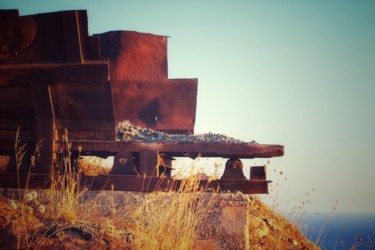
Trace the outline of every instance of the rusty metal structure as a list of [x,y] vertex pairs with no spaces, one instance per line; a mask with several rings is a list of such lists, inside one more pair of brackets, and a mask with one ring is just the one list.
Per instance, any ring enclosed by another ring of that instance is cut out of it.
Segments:
[[[251,167],[251,179],[246,179],[242,173],[242,163],[239,158],[265,158],[281,156],[285,153],[283,146],[248,143],[160,143],[123,142],[115,140],[115,127],[118,122],[128,120],[136,125],[150,128],[172,134],[193,134],[194,130],[197,98],[197,79],[168,79],[167,37],[131,31],[115,31],[89,36],[88,31],[87,11],[65,11],[24,16],[19,16],[18,10],[0,10],[0,154],[11,156],[7,170],[0,172],[0,187],[17,187],[14,151],[14,146],[17,126],[21,132],[19,139],[27,144],[27,154],[20,170],[20,182],[25,184],[29,157],[39,140],[43,139],[43,145],[40,149],[40,157],[30,176],[30,187],[48,188],[52,168],[58,167],[60,155],[63,149],[62,133],[67,130],[73,153],[78,152],[81,147],[83,154],[102,156],[115,155],[122,152],[130,153],[134,159],[137,175],[112,174],[104,176],[82,176],[82,183],[90,183],[90,189],[110,189],[112,183],[117,190],[149,191],[162,187],[163,183],[155,170],[161,155],[170,157],[184,157],[198,154],[204,157],[223,157],[229,159],[222,179],[210,182],[209,186],[223,190],[240,191],[244,193],[268,193],[268,181],[263,167]],[[202,185],[208,184],[202,181]]]

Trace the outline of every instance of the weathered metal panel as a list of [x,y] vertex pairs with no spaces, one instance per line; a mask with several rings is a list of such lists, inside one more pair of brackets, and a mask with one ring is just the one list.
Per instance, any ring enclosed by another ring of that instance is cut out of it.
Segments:
[[29,84],[25,83],[9,86],[0,86],[0,118],[5,119],[15,119],[30,120],[32,124],[32,122],[35,118],[34,109],[31,96]]
[[110,86],[108,82],[82,82],[64,83],[58,82],[51,85],[52,98],[54,107],[57,133],[57,139],[61,137],[64,132],[64,128],[68,130],[70,140],[71,139],[81,139],[103,141],[115,141],[115,124],[114,120],[112,98]]
[[32,16],[25,16],[19,17],[18,10],[0,10],[0,64],[12,62],[19,60],[20,54],[24,52],[28,48],[35,38],[37,31],[37,26]]
[[133,124],[145,127],[171,132],[188,133],[192,133],[194,129],[196,109],[197,91],[197,79],[180,79],[168,80],[167,49],[167,37],[128,31],[114,31],[96,35],[101,38],[100,39],[102,57],[109,58],[110,64],[110,76],[114,106],[114,110],[116,122],[120,122],[126,120],[130,120]]
[[[0,86],[0,153],[2,153],[11,156],[9,166],[15,170],[14,150],[17,128],[19,128],[20,134],[19,139],[22,144],[27,143],[29,147],[25,148],[30,152],[35,144],[36,122],[35,112],[32,100],[29,84],[24,83],[10,86]],[[29,158],[27,154],[25,158]]]
[[0,59],[0,63],[12,63],[16,62],[29,63],[49,62],[51,63],[82,62],[87,57],[93,59],[99,59],[98,55],[89,44],[93,41],[88,42],[87,19],[87,12],[81,10],[47,13],[25,16],[18,16],[18,11],[11,10],[0,12],[0,23],[4,24],[0,26],[0,32],[2,35],[0,41],[1,54]]
[[112,31],[106,33],[93,35],[100,37],[100,47],[101,57],[109,59],[111,67],[110,69],[111,81],[116,84],[127,81],[146,81],[157,82],[161,80],[168,80],[167,49],[167,37],[156,35],[131,31]]
[[183,133],[193,133],[195,124],[197,89],[197,79],[181,79],[162,82],[156,82],[152,84],[138,81],[132,82],[112,82],[113,101],[114,105],[114,111],[116,122],[127,120],[138,126],[151,128],[159,130],[168,131],[174,130]]
[[[105,119],[114,120],[112,102],[111,90],[109,85],[107,82],[65,83],[58,82],[51,85],[53,101],[55,108],[55,114],[57,119],[80,120],[93,119],[94,123],[96,119],[101,120]],[[90,124],[86,124],[88,125],[87,129],[90,129]]]

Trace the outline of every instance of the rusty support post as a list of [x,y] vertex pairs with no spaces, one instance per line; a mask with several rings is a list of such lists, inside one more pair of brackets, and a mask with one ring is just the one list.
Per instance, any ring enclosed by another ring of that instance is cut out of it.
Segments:
[[53,160],[54,142],[54,115],[49,87],[49,84],[46,82],[30,82],[30,88],[32,99],[33,104],[35,112],[36,122],[36,127],[35,146],[40,141],[42,141],[42,145],[39,150],[40,156],[38,160],[36,161],[35,172],[40,173],[51,173],[51,169]]
[[156,176],[156,168],[158,161],[158,152],[155,150],[144,150],[140,151],[140,161],[139,172],[141,176]]

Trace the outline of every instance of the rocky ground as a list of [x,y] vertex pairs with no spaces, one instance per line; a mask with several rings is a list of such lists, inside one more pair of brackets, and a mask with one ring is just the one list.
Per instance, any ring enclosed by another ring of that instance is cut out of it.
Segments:
[[[165,212],[158,212],[154,217],[173,216],[165,222],[173,227],[176,222],[172,220],[180,215],[177,210],[167,214],[167,210],[179,209],[173,201],[180,199],[182,194],[169,193],[157,194],[150,194],[114,191],[86,191],[79,198],[79,212],[71,214],[67,213],[58,215],[48,212],[51,206],[48,191],[37,190],[29,197],[25,194],[27,201],[22,203],[17,202],[18,190],[2,190],[0,198],[0,249],[163,249],[161,243],[144,231],[139,230],[137,224],[140,219],[150,225],[153,221],[147,209],[143,209],[140,217],[135,216],[137,209],[146,202],[151,202],[150,207],[159,206],[157,200],[153,200],[148,197],[160,197],[167,202],[162,205]],[[194,197],[194,205],[201,205],[200,221],[194,228],[193,244],[188,246],[194,249],[318,249],[313,244],[303,237],[298,228],[263,204],[257,197],[240,194],[223,193],[223,194],[202,193]],[[171,232],[165,232],[164,239],[173,239],[182,234],[173,228]],[[189,216],[185,211],[182,216]],[[198,204],[198,200],[204,202]],[[20,209],[23,205],[24,209]]]

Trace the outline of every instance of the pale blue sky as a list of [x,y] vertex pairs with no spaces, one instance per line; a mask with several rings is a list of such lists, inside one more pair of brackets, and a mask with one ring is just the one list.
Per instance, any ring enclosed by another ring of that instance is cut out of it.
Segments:
[[[281,144],[285,146],[285,157],[271,159],[268,178],[276,180],[279,176],[273,176],[273,169],[282,170],[289,179],[284,185],[282,198],[285,204],[296,203],[305,199],[304,194],[314,188],[314,192],[309,197],[311,204],[307,209],[317,211],[331,211],[338,199],[340,212],[375,212],[375,163],[372,157],[375,153],[375,41],[375,1],[367,1],[169,1],[31,1],[1,0],[0,8],[18,8],[21,15],[73,9],[88,9],[90,35],[111,30],[132,30],[169,36],[169,78],[199,78],[196,133],[209,132],[223,133],[247,141],[255,140],[263,144]],[[256,159],[249,163],[265,164],[267,159]]]

